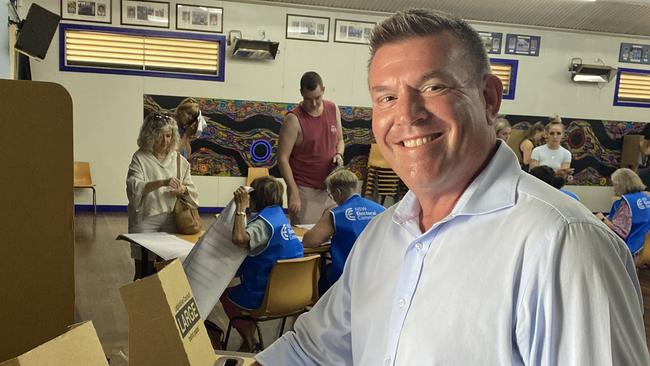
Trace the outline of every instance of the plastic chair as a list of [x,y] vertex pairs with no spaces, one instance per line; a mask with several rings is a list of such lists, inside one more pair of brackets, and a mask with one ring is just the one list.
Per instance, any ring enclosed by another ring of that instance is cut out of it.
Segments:
[[283,334],[287,317],[301,314],[306,311],[306,307],[315,304],[318,299],[318,271],[319,255],[283,260],[278,260],[272,268],[263,301],[259,308],[254,310],[242,310],[242,315],[230,320],[228,326],[224,342],[223,349],[227,348],[233,320],[241,319],[255,322],[260,344],[263,350],[264,344],[258,322],[282,318],[282,322],[278,338]]
[[264,167],[248,167],[248,173],[246,181],[246,186],[250,186],[251,182],[255,179],[259,177],[264,177],[269,176],[269,172],[268,168]]
[[93,195],[93,210],[95,216],[96,214],[96,192],[95,185],[92,180],[90,170],[89,162],[80,162],[74,161],[74,178],[73,187],[76,189],[92,189]]

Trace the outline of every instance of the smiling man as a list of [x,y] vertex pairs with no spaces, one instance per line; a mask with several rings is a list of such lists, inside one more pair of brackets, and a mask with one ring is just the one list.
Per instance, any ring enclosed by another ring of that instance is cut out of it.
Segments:
[[410,190],[403,200],[372,220],[354,246],[340,278],[311,311],[300,317],[291,331],[256,358],[263,365],[645,365],[650,362],[645,341],[640,290],[632,259],[623,242],[581,205],[551,187],[521,171],[514,153],[496,137],[493,126],[501,103],[502,85],[492,73],[479,35],[462,20],[427,10],[410,10],[393,15],[378,26],[372,34],[369,86],[373,107],[373,131],[381,152]]

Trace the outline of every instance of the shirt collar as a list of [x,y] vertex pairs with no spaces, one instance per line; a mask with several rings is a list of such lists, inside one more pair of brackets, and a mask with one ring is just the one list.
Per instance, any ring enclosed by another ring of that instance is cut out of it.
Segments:
[[[467,215],[479,215],[495,211],[515,205],[516,199],[516,188],[522,172],[515,155],[506,144],[499,141],[497,151],[482,172],[477,176],[463,193],[452,210],[450,216]],[[419,217],[421,209],[419,202],[413,192],[408,191],[396,208],[392,219],[399,224]]]

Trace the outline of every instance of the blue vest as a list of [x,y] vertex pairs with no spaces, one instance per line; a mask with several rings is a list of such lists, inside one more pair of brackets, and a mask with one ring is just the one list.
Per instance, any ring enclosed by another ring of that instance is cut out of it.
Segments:
[[281,207],[275,205],[264,208],[253,220],[262,219],[271,227],[271,237],[265,249],[260,253],[246,257],[239,269],[241,280],[241,284],[231,289],[228,296],[230,300],[239,306],[246,309],[257,309],[261,304],[265,293],[268,280],[271,270],[277,260],[303,257],[303,247],[290,225]]
[[642,192],[638,192],[625,195],[613,204],[608,217],[611,221],[624,199],[630,209],[631,209],[632,217],[632,224],[631,229],[625,241],[632,254],[635,255],[643,248],[645,237],[650,227],[650,197]]
[[373,217],[385,210],[384,207],[370,200],[361,197],[356,193],[338,206],[331,209],[334,225],[335,232],[331,240],[331,244],[332,264],[327,276],[330,285],[337,281],[342,273],[345,262],[357,238]]
[[578,201],[580,201],[579,197],[574,193],[570,191],[562,189],[560,189],[561,192],[573,198]]

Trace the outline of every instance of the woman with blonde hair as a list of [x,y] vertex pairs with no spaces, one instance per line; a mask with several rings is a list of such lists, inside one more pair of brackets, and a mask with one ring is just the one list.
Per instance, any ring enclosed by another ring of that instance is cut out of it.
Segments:
[[496,121],[494,126],[497,138],[501,139],[502,140],[507,143],[510,136],[512,132],[512,128],[510,124],[507,119],[499,117]]
[[608,217],[599,212],[596,216],[624,240],[636,261],[638,255],[643,247],[646,234],[650,229],[650,196],[644,192],[646,188],[637,174],[629,168],[622,168],[616,170],[611,177],[614,188],[615,194],[622,197],[613,204]]
[[202,121],[203,118],[197,101],[192,98],[185,98],[177,107],[174,116],[178,125],[180,140],[178,144],[178,152],[188,160],[191,154],[190,138],[197,135],[197,131],[202,131],[205,125],[205,121]]
[[[189,163],[184,157],[177,158],[176,148],[179,138],[176,122],[172,116],[160,113],[152,113],[146,117],[142,125],[137,141],[139,148],[133,155],[128,171],[126,182],[126,189],[128,200],[128,233],[158,232],[176,232],[175,216],[173,211],[176,201],[181,197],[198,207],[198,193],[191,179]],[[140,246],[132,244],[132,254],[135,264],[135,279],[141,278],[145,275],[152,272],[155,255],[150,252],[147,258],[143,260]],[[177,178],[177,164],[179,165],[181,174]]]

